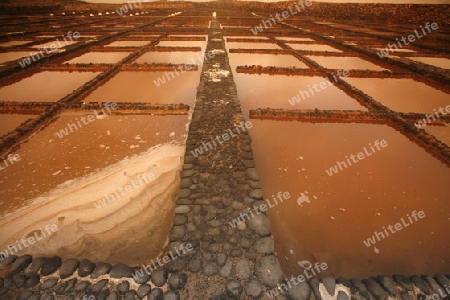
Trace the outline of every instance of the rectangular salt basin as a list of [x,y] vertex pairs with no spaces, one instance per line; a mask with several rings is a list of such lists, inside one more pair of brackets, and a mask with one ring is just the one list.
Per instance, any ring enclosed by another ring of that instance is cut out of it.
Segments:
[[305,56],[316,62],[322,66],[328,69],[346,69],[351,71],[352,69],[359,70],[363,70],[382,71],[386,69],[379,66],[371,62],[365,60],[358,57],[343,57],[321,56],[315,56],[309,55]]
[[[326,83],[326,78],[315,76],[296,76],[276,75],[274,76],[265,74],[259,75],[236,73],[233,76],[236,83],[239,98],[243,109],[247,114],[250,109],[265,108],[303,109],[356,110],[366,111],[367,109],[334,85],[328,85],[323,89],[320,88],[321,81]],[[316,85],[319,92],[314,90],[314,85]],[[296,99],[300,100],[299,103]]]
[[149,63],[147,64],[156,63],[161,63],[182,64],[187,64],[202,65],[204,60],[204,52],[194,52],[174,51],[166,52],[152,51],[145,53],[133,62],[139,64]]
[[4,42],[0,43],[0,47],[8,47],[20,45],[24,45],[33,41],[29,40],[14,40],[12,41]]
[[268,40],[268,38],[263,36],[249,36],[244,35],[240,36],[225,36],[223,37],[227,40],[230,39],[241,38],[250,39],[254,39],[256,40],[261,39]]
[[57,40],[44,43],[32,46],[32,48],[44,49],[45,48],[49,49],[50,52],[50,49],[55,47],[57,48],[61,48],[75,44],[78,41],[68,41],[70,40],[64,41],[64,39],[59,39],[59,44]]
[[391,79],[369,78],[342,78],[347,82],[366,93],[377,101],[393,110],[401,112],[433,113],[433,109],[437,109],[440,107],[444,107],[450,104],[450,95],[427,85],[421,82],[415,81],[412,79]]
[[61,72],[45,71],[34,74],[30,77],[25,78],[20,81],[4,87],[0,87],[0,101],[22,101],[29,102],[33,101],[42,102],[48,102],[57,101],[96,77],[101,72]]
[[444,126],[440,126],[430,125],[423,127],[422,128],[426,130],[426,131],[434,136],[442,142],[446,144],[450,147],[450,123],[445,123]]
[[226,48],[229,49],[281,49],[277,44],[273,43],[259,43],[239,42],[226,42]]
[[148,40],[150,41],[115,41],[109,44],[105,45],[105,47],[138,47],[147,45],[152,41]]
[[274,37],[278,39],[278,40],[287,41],[292,41],[307,42],[314,41],[313,39],[304,37]]
[[[448,213],[450,209],[448,181],[450,169],[397,131],[385,125],[359,124],[344,124],[284,122],[252,120],[253,127],[250,131],[255,158],[264,196],[274,204],[271,196],[280,192],[289,192],[291,197],[268,210],[277,253],[286,274],[304,274],[296,262],[305,260],[328,263],[328,270],[321,275],[367,278],[376,274],[435,274],[449,269],[448,242],[450,238]],[[366,246],[364,241],[391,225],[402,222],[402,217],[408,224],[402,230],[376,241],[375,245]],[[326,170],[360,152],[364,152],[364,147],[368,151],[364,158],[329,176]],[[414,211],[424,211],[425,217],[411,224],[407,217]],[[386,147],[375,148],[375,140],[388,142]]]
[[30,52],[22,51],[18,51],[14,52],[8,52],[0,53],[0,64],[2,64],[6,62],[16,60],[21,58],[28,57],[30,54]]
[[207,41],[163,41],[165,40],[161,41],[156,45],[159,47],[201,47],[203,50],[206,46]]
[[36,115],[32,115],[12,114],[0,114],[0,136],[2,136],[12,131],[21,124],[27,120],[33,118],[37,117]]
[[[63,115],[29,140],[12,154],[20,156],[20,160],[0,172],[0,226],[2,230],[0,245],[5,246],[48,224],[57,224],[59,230],[43,243],[37,243],[19,252],[20,256],[26,253],[41,256],[59,255],[63,258],[86,256],[96,261],[120,262],[132,265],[139,265],[158,256],[166,243],[172,222],[175,195],[179,188],[179,173],[181,169],[187,130],[188,116],[159,116],[141,115],[111,116],[96,118],[85,125],[82,120],[94,114],[93,110],[80,113]],[[65,129],[68,134],[58,138],[60,131]],[[72,133],[67,126],[72,126]],[[125,253],[133,253],[132,257]],[[132,237],[130,231],[135,232]]]
[[445,69],[450,69],[450,59],[446,58],[432,57],[408,57],[408,59],[437,67]]
[[[161,72],[121,72],[119,73],[84,99],[85,102],[145,102],[155,104],[161,104],[184,103],[192,105],[195,101],[196,91],[200,78],[199,71],[191,71],[183,73],[179,72],[178,77],[174,71]],[[173,72],[173,76],[169,73]]]
[[65,62],[65,63],[74,64],[81,63],[79,64],[100,63],[109,64],[113,64],[117,63],[132,53],[130,52],[90,52],[74,58]]
[[322,44],[297,44],[287,43],[285,44],[291,47],[295,50],[300,51],[317,51],[336,52],[342,52],[341,50],[334,48],[328,45]]
[[309,68],[309,67],[292,55],[288,54],[282,54],[278,55],[272,54],[265,54],[235,53],[231,53],[227,56],[229,56],[230,64],[233,70],[235,70],[237,66],[250,65],[248,66],[254,65],[269,66],[284,67]]

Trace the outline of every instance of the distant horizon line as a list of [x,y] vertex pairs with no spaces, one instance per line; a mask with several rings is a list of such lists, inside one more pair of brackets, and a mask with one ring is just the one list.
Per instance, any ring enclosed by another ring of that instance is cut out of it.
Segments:
[[[389,4],[449,4],[447,0],[311,0],[312,2],[333,3],[350,3],[373,4],[380,3],[384,4],[388,3]],[[128,2],[125,0],[80,0],[89,3],[106,4],[125,4]],[[261,0],[263,1],[254,0],[237,0],[239,1],[246,2],[252,1],[266,3],[285,2],[290,0]],[[168,0],[168,2],[182,1],[183,2],[214,2],[219,0]],[[148,1],[141,0],[141,2],[157,2],[161,0],[146,0]]]

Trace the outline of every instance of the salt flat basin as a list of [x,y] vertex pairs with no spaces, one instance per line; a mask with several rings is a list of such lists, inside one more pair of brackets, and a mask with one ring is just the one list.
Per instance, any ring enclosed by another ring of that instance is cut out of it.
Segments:
[[306,42],[310,42],[314,41],[313,39],[306,37],[275,37],[279,40],[286,41],[291,41]]
[[235,71],[237,66],[250,65],[272,66],[281,67],[289,67],[304,68],[310,68],[305,64],[292,55],[288,54],[281,54],[277,55],[273,54],[261,54],[239,53],[230,53],[228,55],[231,67]]
[[352,70],[352,69],[357,70],[363,70],[382,71],[386,69],[379,66],[375,64],[365,60],[358,57],[343,57],[321,56],[305,56],[316,62],[322,66],[328,69],[338,69]]
[[0,101],[23,101],[28,102],[32,101],[41,102],[48,102],[57,101],[83,85],[85,83],[95,78],[101,72],[62,72],[44,71],[32,75],[8,86],[0,87]]
[[203,51],[204,50],[206,46],[207,41],[167,41],[163,40],[158,43],[157,46],[162,47],[201,47]]
[[299,44],[287,43],[285,44],[291,47],[295,50],[306,51],[319,51],[338,52],[343,52],[340,50],[335,48],[328,45],[322,44]]
[[229,52],[229,49],[282,49],[276,44],[271,42],[263,43],[257,42],[259,43],[243,42],[230,42],[226,41],[226,47]]
[[[193,104],[195,101],[196,91],[200,78],[199,71],[185,71],[185,73],[178,72],[179,75],[176,75],[175,71],[155,72],[121,72],[119,73],[84,99],[85,102],[145,102],[155,104],[161,104],[182,103]],[[173,72],[174,75],[168,75],[171,77],[167,79],[166,73]],[[159,86],[154,83],[159,83]],[[123,88],[126,85],[126,89]]]
[[27,120],[33,118],[38,117],[34,115],[10,114],[0,114],[0,136],[2,136],[13,130],[18,126]]
[[146,41],[124,41],[120,40],[122,41],[115,41],[107,45],[104,46],[107,47],[138,47],[147,45],[151,42],[150,40]]
[[225,35],[224,38],[225,38],[227,42],[229,40],[227,39],[243,38],[247,39],[264,40],[268,40],[268,38],[263,36],[252,36],[248,35],[250,36],[245,35],[241,36],[229,36]]
[[445,69],[450,69],[450,59],[446,58],[430,57],[408,57],[408,59],[437,67]]
[[89,52],[74,58],[70,60],[64,62],[64,63],[75,64],[79,63],[81,64],[98,63],[113,64],[117,63],[132,53],[130,52]]
[[444,126],[435,126],[429,125],[425,127],[423,127],[427,132],[433,135],[448,146],[450,147],[450,123],[445,123]]
[[[346,81],[375,99],[377,101],[393,110],[401,112],[433,113],[433,109],[439,110],[439,108],[450,104],[450,99],[449,94],[438,90],[421,82],[418,82],[412,79],[398,79],[364,78],[342,78]],[[378,88],[382,86],[384,88]]]
[[24,45],[33,41],[30,40],[13,40],[9,41],[0,43],[0,47],[8,47],[20,45]]
[[[182,64],[189,64],[202,65],[204,60],[204,52],[188,52],[178,51],[164,52],[152,51],[145,53],[134,61],[135,63],[140,64],[149,63],[147,64],[156,63],[161,63]],[[198,68],[201,69],[201,67]]]
[[[60,255],[64,258],[74,257],[91,259],[95,261],[121,262],[137,265],[158,256],[166,243],[173,216],[174,196],[179,188],[179,173],[181,169],[188,116],[150,116],[140,115],[114,116],[98,119],[60,138],[55,134],[71,123],[77,123],[85,114],[64,115],[22,145],[13,154],[20,154],[21,160],[0,172],[0,225],[2,229],[0,236],[1,253],[7,245],[14,245],[14,241],[48,224],[56,224],[59,230],[43,243],[36,243],[18,254],[28,253],[38,256]],[[147,173],[147,180],[142,178]]]
[[59,39],[56,39],[53,41],[46,42],[41,44],[30,46],[33,48],[41,49],[48,48],[49,50],[54,47],[58,48],[62,48],[72,45],[78,42],[76,41],[71,41],[67,38],[66,42],[65,40],[64,42],[64,38],[60,37]]
[[[367,109],[334,85],[328,86],[322,90],[318,87],[319,93],[313,89],[313,94],[310,90],[316,83],[317,87],[322,82],[326,82],[325,78],[317,76],[305,76],[269,75],[265,74],[259,75],[250,74],[234,73],[233,76],[236,83],[238,95],[244,112],[246,115],[250,109],[263,108],[306,109],[320,109],[361,110],[366,111]],[[294,99],[298,97],[300,103]],[[299,94],[301,90],[304,94]],[[290,101],[294,101],[292,106]]]
[[13,61],[21,58],[26,57],[30,55],[30,52],[22,51],[18,51],[14,52],[8,52],[0,53],[0,64],[2,64],[9,61]]
[[[276,250],[284,271],[288,276],[304,273],[295,262],[304,260],[326,262],[329,267],[328,274],[336,276],[367,278],[375,274],[433,274],[446,271],[450,268],[449,249],[450,234],[447,229],[450,221],[448,214],[450,210],[450,191],[448,184],[450,169],[395,130],[385,125],[361,124],[344,124],[284,122],[252,120],[253,127],[250,131],[255,159],[264,196],[270,199],[279,192],[290,192],[291,198],[268,210],[276,245]],[[402,222],[401,218],[408,222],[407,215],[415,211],[424,211],[425,217],[421,219],[367,247],[363,242],[390,225]],[[362,152],[365,146],[372,154],[331,176],[325,172],[339,161],[345,161],[345,157]],[[376,152],[371,151],[369,144],[386,139],[387,146]],[[308,197],[310,202],[297,202],[298,198],[305,199],[301,193]]]

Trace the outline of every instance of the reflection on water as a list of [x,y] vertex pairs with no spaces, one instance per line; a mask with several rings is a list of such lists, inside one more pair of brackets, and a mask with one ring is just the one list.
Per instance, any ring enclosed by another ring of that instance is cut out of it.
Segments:
[[340,69],[353,70],[351,69],[360,70],[365,70],[380,71],[387,70],[379,66],[368,61],[362,59],[358,57],[343,57],[321,56],[305,56],[313,60],[322,66],[328,69]]
[[[305,260],[325,262],[329,265],[329,275],[366,278],[375,274],[424,274],[446,272],[450,266],[448,241],[450,237],[448,230],[450,205],[450,191],[448,187],[450,169],[393,129],[385,125],[281,122],[252,120],[253,127],[250,131],[256,163],[265,197],[287,191],[292,195],[291,199],[268,210],[276,243],[276,250],[286,274],[296,274],[302,272],[294,262]],[[374,246],[367,247],[363,242],[374,235],[375,231],[382,232],[382,228],[400,222],[415,210],[425,212],[426,217],[414,224],[377,242]],[[366,146],[372,154],[331,176],[324,172],[347,156],[363,151]],[[382,139],[387,140],[388,146],[377,152],[370,151],[369,144]],[[297,201],[299,196],[305,202]]]
[[226,47],[228,50],[231,49],[281,49],[277,44],[273,43],[258,43],[240,42],[226,42]]
[[10,52],[0,53],[0,63],[4,63],[10,61],[11,61],[25,57],[26,57],[30,55],[30,52],[22,51],[18,51],[14,52]]
[[448,146],[450,147],[450,123],[445,123],[445,126],[433,126],[429,125],[423,128],[424,129],[428,132],[433,135]]
[[[317,92],[313,88],[314,85],[318,85],[327,79],[315,76],[311,77],[301,76],[268,75],[232,74],[237,86],[238,96],[241,102],[243,111],[247,114],[250,109],[263,108],[308,109],[328,109],[367,110],[355,100],[333,85],[329,87],[328,83],[326,88]],[[300,91],[303,91],[303,96],[299,96],[300,102],[296,101],[294,106],[290,104],[289,100],[298,96]]]
[[78,63],[83,64],[95,63],[99,63],[114,64],[120,61],[129,55],[132,52],[89,52],[65,62],[65,63],[74,64]]
[[444,107],[450,103],[450,98],[448,94],[433,88],[423,83],[415,81],[412,79],[390,79],[368,78],[344,78],[344,80],[361,90],[379,102],[393,110],[401,112],[433,113],[433,109],[437,109],[440,107]]
[[31,115],[11,114],[0,114],[0,136],[2,136],[13,130],[18,126],[27,120],[36,117],[36,116]]
[[138,47],[146,45],[150,43],[152,41],[148,40],[150,41],[115,41],[107,45],[104,46],[106,47]]
[[[164,72],[121,72],[115,76],[84,99],[85,102],[146,102],[156,104],[163,104],[180,103],[193,104],[195,100],[197,86],[200,80],[199,71],[191,71],[183,73],[178,71],[179,76],[176,75],[175,71],[168,71]],[[166,73],[171,74],[168,79]],[[155,82],[159,83],[158,87]]]
[[450,69],[450,59],[446,58],[428,57],[408,57],[408,59],[426,64],[446,69]]
[[58,100],[80,87],[86,82],[92,79],[100,73],[98,72],[57,72],[44,71],[35,74],[11,85],[0,88],[0,101],[23,101],[28,102],[32,101],[43,102],[49,102]]
[[[0,226],[2,230],[0,237],[0,245],[8,245],[32,231],[47,224],[58,224],[58,232],[51,236],[46,244],[38,243],[25,250],[34,255],[59,255],[64,258],[73,257],[128,263],[136,265],[157,256],[167,241],[173,215],[174,200],[173,196],[178,189],[179,178],[186,135],[187,116],[145,116],[141,115],[111,116],[95,120],[60,138],[55,133],[68,128],[68,124],[75,124],[86,114],[63,115],[21,146],[14,154],[20,154],[21,160],[0,173]],[[112,195],[117,195],[114,199],[97,207],[94,203]],[[138,176],[151,173],[155,175],[153,179],[139,182]],[[124,189],[135,180],[133,187],[125,193],[119,191]],[[129,231],[135,232],[130,236]]]
[[0,43],[0,47],[9,47],[13,46],[22,45],[32,42],[33,41],[27,40],[15,40],[11,41],[5,42]]
[[322,44],[297,44],[287,43],[285,44],[291,47],[295,50],[306,51],[319,51],[338,52],[342,52],[341,50],[334,48],[328,45]]
[[235,70],[237,66],[250,65],[272,66],[281,67],[290,67],[303,68],[307,68],[309,67],[292,55],[286,54],[275,55],[269,54],[261,54],[239,53],[231,53],[228,55],[230,62],[230,64],[233,70]]
[[169,52],[146,52],[133,62],[140,64],[149,63],[147,64],[156,63],[161,63],[182,64],[192,64],[199,65],[199,69],[201,69],[200,65],[201,66],[204,60],[204,52],[192,52],[174,51]]

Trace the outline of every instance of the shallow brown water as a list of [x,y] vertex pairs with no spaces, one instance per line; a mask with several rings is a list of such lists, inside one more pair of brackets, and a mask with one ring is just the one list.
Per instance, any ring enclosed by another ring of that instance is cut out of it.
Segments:
[[357,57],[343,57],[321,56],[305,56],[316,62],[322,66],[328,69],[334,69],[351,70],[353,69],[358,70],[363,70],[382,71],[386,69],[379,66],[370,62]]
[[[302,271],[295,262],[304,260],[326,262],[330,269],[320,275],[329,274],[337,276],[366,278],[375,274],[435,274],[449,269],[450,234],[447,229],[450,221],[450,191],[448,184],[450,169],[391,128],[385,125],[341,124],[282,122],[252,120],[254,127],[250,130],[255,158],[265,198],[288,191],[292,198],[268,210],[276,242],[276,250],[286,274],[299,275]],[[336,165],[337,161],[344,161],[345,157],[362,151],[365,146],[372,154],[331,176],[324,171]],[[368,247],[363,243],[377,231],[382,232],[383,228],[401,222],[402,217],[409,225]],[[369,143],[373,144],[377,140],[387,140],[388,146],[376,152],[371,152]],[[410,223],[406,217],[414,211],[424,211],[426,217]],[[302,193],[309,197],[309,202],[297,202]]]
[[138,47],[146,45],[150,43],[152,41],[148,40],[150,41],[115,41],[107,45],[104,46],[106,47]]
[[131,53],[129,52],[90,52],[82,55],[78,57],[72,59],[65,62],[64,63],[74,64],[79,63],[83,64],[96,63],[114,64],[120,61],[126,57]]
[[408,57],[408,59],[426,64],[445,69],[450,69],[450,59],[446,58],[430,57]]
[[100,72],[58,72],[44,71],[35,74],[11,85],[0,88],[0,101],[25,101],[50,102],[58,100],[80,87],[86,82],[96,77]]
[[[178,77],[174,71],[165,71],[167,72],[121,72],[115,76],[84,99],[85,102],[144,102],[156,104],[186,103],[191,104],[195,103],[196,89],[200,79],[199,71],[185,71],[185,73],[178,72]],[[164,77],[165,83],[157,80]],[[166,76],[166,73],[173,72],[174,75],[170,75]],[[160,83],[159,87],[154,83],[155,81]]]
[[295,50],[308,51],[319,51],[338,52],[342,52],[341,50],[334,48],[328,45],[320,44],[298,44],[286,43],[287,45],[291,47]]
[[0,64],[2,64],[6,62],[11,61],[22,58],[22,57],[26,57],[30,55],[30,52],[22,51],[17,51],[15,52],[10,52],[0,53]]
[[303,68],[307,69],[309,67],[292,55],[286,55],[260,54],[234,53],[228,54],[231,66],[234,71],[237,66],[250,65],[272,66],[281,67],[290,67]]
[[33,118],[37,117],[32,115],[11,114],[0,114],[0,136],[2,136],[13,130],[18,126],[27,120]]

